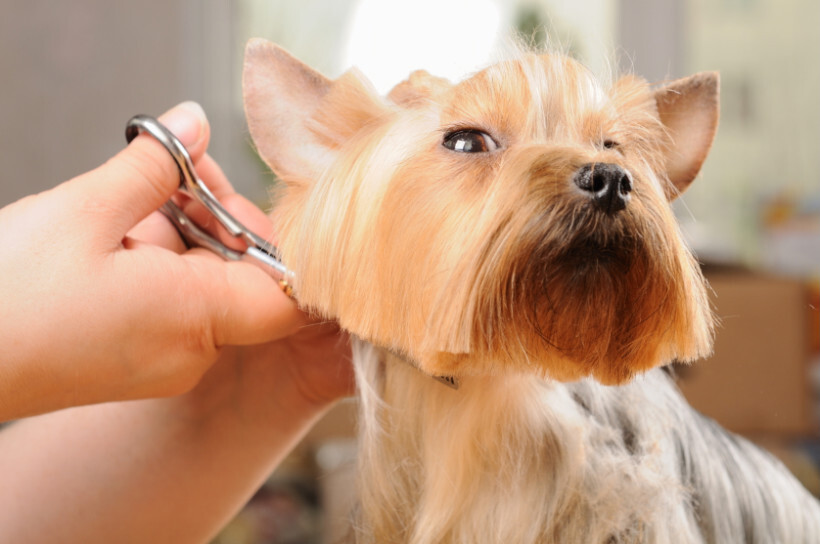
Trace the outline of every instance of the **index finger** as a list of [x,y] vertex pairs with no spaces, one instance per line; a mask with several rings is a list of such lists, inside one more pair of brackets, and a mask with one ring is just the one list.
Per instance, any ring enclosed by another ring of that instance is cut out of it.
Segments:
[[[273,229],[271,221],[267,214],[242,195],[236,192],[218,165],[209,155],[205,154],[196,164],[197,174],[208,187],[211,192],[227,211],[251,231],[263,239],[270,241],[273,236]],[[241,251],[246,244],[230,235],[220,226],[214,216],[195,200],[190,200],[183,208],[184,213],[199,226],[218,238],[222,243],[233,249]]]
[[[144,218],[163,204],[178,188],[180,176],[178,168],[170,155],[161,144],[148,135],[140,135],[125,148],[98,168],[73,180],[67,184],[76,191],[76,196],[85,202],[92,204],[98,213],[105,215],[105,229],[119,239]],[[182,103],[159,118],[184,144],[195,161],[205,153],[210,133],[208,123],[200,107],[194,103]]]
[[217,199],[221,201],[228,196],[237,193],[219,165],[209,154],[205,153],[195,164],[197,174]]

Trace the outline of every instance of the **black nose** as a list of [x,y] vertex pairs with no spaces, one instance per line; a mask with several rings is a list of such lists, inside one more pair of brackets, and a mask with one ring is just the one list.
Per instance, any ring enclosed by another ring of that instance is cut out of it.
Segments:
[[614,214],[624,209],[630,199],[630,194],[632,190],[632,181],[629,173],[618,165],[607,163],[592,163],[583,166],[577,171],[573,179],[574,183],[581,189],[587,193],[596,207],[607,214]]

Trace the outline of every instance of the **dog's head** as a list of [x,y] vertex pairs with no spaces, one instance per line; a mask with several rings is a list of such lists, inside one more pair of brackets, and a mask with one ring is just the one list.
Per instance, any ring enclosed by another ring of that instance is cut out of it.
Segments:
[[356,70],[330,81],[273,44],[253,40],[247,48],[243,81],[249,129],[260,154],[283,181],[275,213],[283,258],[294,274],[299,302],[365,339],[403,353],[427,373],[453,375],[524,370],[566,381],[590,375],[606,383],[619,383],[636,373],[673,359],[692,360],[711,350],[712,318],[700,270],[683,242],[669,204],[695,178],[713,141],[718,119],[718,77],[712,73],[700,74],[654,89],[638,78],[627,76],[605,89],[579,64],[562,56],[529,54],[491,67],[456,85],[418,71],[382,99]]

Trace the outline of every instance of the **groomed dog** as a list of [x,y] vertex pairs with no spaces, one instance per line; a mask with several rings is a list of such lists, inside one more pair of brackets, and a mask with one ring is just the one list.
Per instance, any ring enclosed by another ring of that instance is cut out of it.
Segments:
[[250,132],[260,153],[283,181],[275,213],[284,262],[295,274],[295,295],[304,307],[336,321],[360,339],[354,350],[361,400],[359,504],[352,517],[351,541],[371,543],[820,543],[820,506],[772,457],[692,411],[660,365],[697,359],[711,350],[713,321],[700,269],[682,240],[669,203],[694,180],[710,148],[718,123],[718,75],[705,72],[655,88],[630,75],[604,87],[576,62],[559,55],[522,54],[455,84],[415,71],[383,100],[355,70],[332,82],[268,42],[252,41],[247,48],[243,85]]

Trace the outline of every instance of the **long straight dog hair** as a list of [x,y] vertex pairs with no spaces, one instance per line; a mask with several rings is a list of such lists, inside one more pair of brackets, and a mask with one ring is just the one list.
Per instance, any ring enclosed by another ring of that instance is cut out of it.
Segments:
[[[701,73],[657,87],[630,75],[605,88],[577,63],[560,55],[522,54],[455,85],[419,71],[382,99],[355,70],[332,82],[273,45],[254,40],[245,54],[244,92],[250,132],[261,155],[283,181],[274,216],[286,265],[295,273],[294,290],[301,305],[338,322],[357,337],[354,353],[361,401],[359,502],[352,518],[351,540],[363,543],[668,543],[820,543],[820,506],[773,458],[692,411],[668,375],[656,368],[673,360],[692,361],[710,352],[713,323],[703,276],[680,234],[669,204],[694,180],[711,145],[718,119],[718,75]],[[460,385],[456,391],[430,376]]]

